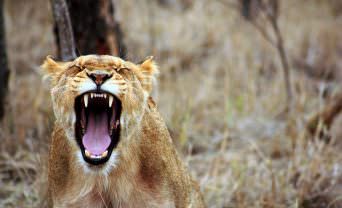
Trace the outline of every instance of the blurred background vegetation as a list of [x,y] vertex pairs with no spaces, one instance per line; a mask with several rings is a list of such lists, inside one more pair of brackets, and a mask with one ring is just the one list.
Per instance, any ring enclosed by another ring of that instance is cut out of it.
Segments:
[[[287,207],[320,208],[342,208],[342,118],[341,114],[342,66],[342,2],[338,0],[290,0],[284,1],[262,0],[113,0],[115,20],[120,24],[123,42],[126,47],[126,59],[137,63],[152,54],[160,67],[159,83],[153,95],[164,118],[179,152],[193,174],[199,182],[208,207],[249,207],[278,208]],[[47,55],[57,56],[52,9],[48,0],[4,0],[3,7],[8,65],[10,72],[7,96],[5,102],[5,113],[0,126],[0,207],[41,207],[46,189],[46,165],[49,140],[54,120],[47,83],[42,78],[39,72],[39,66]],[[82,19],[86,14],[75,7],[69,14]],[[92,29],[83,21],[84,35]]]

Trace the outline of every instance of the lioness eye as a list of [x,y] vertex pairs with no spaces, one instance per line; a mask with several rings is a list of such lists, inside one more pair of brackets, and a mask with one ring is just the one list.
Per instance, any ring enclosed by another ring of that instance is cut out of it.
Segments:
[[116,71],[118,72],[122,72],[124,73],[130,70],[127,68],[117,68]]
[[125,79],[130,80],[134,79],[134,75],[133,71],[127,68],[122,68],[120,72],[121,72],[121,73]]
[[83,70],[81,67],[75,66],[70,67],[68,70],[67,68],[66,74],[67,76],[71,75],[75,75],[79,72]]

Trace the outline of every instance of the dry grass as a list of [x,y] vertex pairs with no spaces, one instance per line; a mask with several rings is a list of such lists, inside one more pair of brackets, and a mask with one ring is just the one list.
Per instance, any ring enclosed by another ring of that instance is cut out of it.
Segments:
[[[170,1],[168,8],[151,1],[117,0],[117,15],[122,23],[131,60],[137,61],[153,53],[160,65],[161,71],[159,88],[154,93],[174,140],[193,174],[199,181],[208,207],[274,207],[333,208],[342,207],[342,162],[340,128],[336,127],[332,142],[328,144],[307,136],[304,131],[307,118],[323,106],[326,88],[331,93],[340,88],[338,75],[342,68],[341,58],[342,42],[340,13],[332,5],[334,1],[282,1],[280,25],[289,55],[322,70],[335,67],[338,73],[334,75],[333,81],[326,82],[313,79],[292,65],[292,76],[296,99],[294,111],[287,115],[282,114],[286,99],[279,60],[275,51],[255,30],[249,23],[244,21],[235,9],[226,7],[223,1]],[[50,100],[46,86],[42,83],[37,69],[44,56],[55,53],[51,28],[51,15],[45,0],[35,0],[30,2],[15,0],[6,2],[6,17],[8,45],[12,75],[10,83],[10,97],[6,116],[0,127],[0,207],[40,207],[40,200],[44,198],[46,183],[46,159],[49,137],[53,122]]]

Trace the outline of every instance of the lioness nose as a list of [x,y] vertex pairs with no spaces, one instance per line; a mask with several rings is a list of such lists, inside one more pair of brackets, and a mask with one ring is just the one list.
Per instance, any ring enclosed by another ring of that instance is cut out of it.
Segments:
[[95,83],[98,86],[102,84],[108,79],[112,76],[108,74],[98,73],[90,73],[92,74],[87,74]]

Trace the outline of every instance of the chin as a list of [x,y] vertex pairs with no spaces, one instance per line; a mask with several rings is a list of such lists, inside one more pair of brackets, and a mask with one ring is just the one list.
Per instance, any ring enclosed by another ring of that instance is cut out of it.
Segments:
[[121,101],[113,94],[100,90],[92,90],[84,93],[75,98],[74,110],[76,115],[75,132],[76,142],[79,148],[77,155],[78,160],[90,171],[102,171],[109,172],[110,169],[115,166],[118,159],[118,155],[117,146],[120,141],[120,119],[122,107]]
[[77,151],[76,155],[77,161],[81,168],[83,169],[84,173],[92,175],[99,175],[108,176],[111,171],[116,168],[119,162],[119,158],[120,154],[115,150],[113,150],[107,161],[102,164],[94,165],[89,163],[84,160],[84,157],[81,151]]

